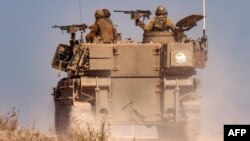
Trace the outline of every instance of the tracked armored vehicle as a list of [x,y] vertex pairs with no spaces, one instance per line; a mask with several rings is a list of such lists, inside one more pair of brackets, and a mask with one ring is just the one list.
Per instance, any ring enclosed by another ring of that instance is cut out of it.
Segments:
[[[105,44],[101,43],[86,43],[81,40],[75,40],[75,32],[86,29],[86,25],[72,25],[70,26],[59,26],[63,30],[67,30],[71,35],[70,45],[63,44],[59,44],[55,52],[52,62],[52,67],[60,71],[67,73],[67,77],[61,79],[53,90],[55,105],[55,121],[57,133],[67,131],[72,123],[71,119],[74,114],[81,118],[87,117],[87,113],[91,113],[96,117],[105,116],[114,128],[113,132],[117,138],[122,137],[119,132],[122,126],[121,132],[127,132],[127,138],[139,139],[146,138],[161,138],[173,140],[183,136],[183,140],[192,140],[199,130],[199,94],[198,90],[200,81],[195,77],[196,73],[196,69],[204,68],[207,58],[207,37],[204,35],[196,40],[184,37],[179,35],[184,35],[184,31],[181,30],[177,33],[166,31],[161,32],[151,31],[143,33],[143,42],[126,41],[128,40],[118,40],[114,43]],[[184,27],[190,27],[203,16],[191,15],[179,21],[176,25],[180,29]]]

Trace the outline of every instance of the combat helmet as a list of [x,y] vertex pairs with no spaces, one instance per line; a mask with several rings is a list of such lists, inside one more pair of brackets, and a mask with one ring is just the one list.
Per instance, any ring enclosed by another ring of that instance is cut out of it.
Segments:
[[104,14],[104,17],[110,17],[111,15],[110,11],[109,10],[105,8],[105,9],[102,10]]
[[104,18],[104,14],[103,10],[96,10],[95,14],[95,18]]
[[167,15],[168,13],[166,7],[162,5],[159,5],[156,10],[155,13],[155,15]]

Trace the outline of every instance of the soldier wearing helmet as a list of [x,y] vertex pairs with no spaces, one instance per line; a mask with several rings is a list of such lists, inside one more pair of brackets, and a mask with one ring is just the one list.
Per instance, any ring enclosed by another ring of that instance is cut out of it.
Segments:
[[143,27],[144,31],[167,31],[171,30],[173,32],[175,28],[175,27],[173,23],[170,19],[167,18],[168,13],[166,8],[164,7],[166,6],[161,5],[159,6],[158,6],[155,12],[156,17],[153,18],[148,24],[144,25],[143,22],[139,21],[137,21],[137,25],[139,25],[142,29]]
[[111,15],[110,11],[109,10],[105,8],[106,9],[102,9],[103,13],[104,11],[104,16],[105,20],[106,20],[110,23],[112,24],[114,32],[115,32],[115,39],[117,39],[117,29],[116,29],[114,24],[113,23],[113,22],[110,17]]
[[96,20],[97,19],[105,17],[104,16],[104,12],[101,10],[96,10],[95,15]]
[[86,35],[86,42],[95,42],[110,43],[114,42],[115,38],[115,31],[112,23],[107,20],[106,19],[105,14],[103,10],[96,10],[95,15],[96,20],[95,23],[91,26],[91,30],[89,34]]
[[102,10],[104,14],[105,19],[106,18],[110,18],[111,14],[109,10],[105,8],[106,9],[102,9]]

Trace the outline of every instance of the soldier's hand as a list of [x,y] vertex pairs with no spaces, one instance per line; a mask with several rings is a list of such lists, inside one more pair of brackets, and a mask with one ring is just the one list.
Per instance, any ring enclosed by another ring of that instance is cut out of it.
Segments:
[[138,19],[137,18],[135,22],[136,26],[142,26],[144,23]]
[[91,30],[93,30],[93,27],[95,26],[92,25],[87,27]]
[[136,19],[135,23],[137,27],[139,24],[139,19]]

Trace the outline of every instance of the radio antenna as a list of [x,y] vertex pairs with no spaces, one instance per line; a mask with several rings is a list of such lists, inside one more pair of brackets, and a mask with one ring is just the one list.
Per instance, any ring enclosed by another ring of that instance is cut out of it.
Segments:
[[204,16],[203,23],[203,35],[205,38],[205,34],[206,22],[206,13],[205,4],[205,0],[203,0],[203,18]]
[[[80,16],[80,20],[81,24],[83,24],[82,15],[82,9],[81,0],[79,0],[79,4]],[[83,42],[83,31],[81,31],[80,39],[81,37],[80,42]]]

